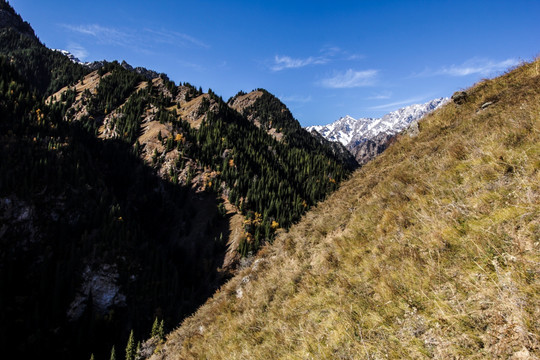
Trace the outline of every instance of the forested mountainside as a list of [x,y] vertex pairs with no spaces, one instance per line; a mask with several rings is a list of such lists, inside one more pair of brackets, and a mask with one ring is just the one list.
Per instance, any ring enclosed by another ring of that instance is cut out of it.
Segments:
[[[88,358],[91,352],[104,356],[115,342],[124,342],[132,327],[141,337],[148,334],[155,316],[171,325],[194,310],[219,284],[223,276],[219,271],[225,252],[228,221],[218,210],[216,196],[196,193],[188,187],[181,187],[164,180],[134,154],[131,146],[118,140],[102,141],[93,134],[83,122],[68,122],[63,120],[64,104],[46,106],[43,100],[44,93],[9,55],[0,57],[1,74],[0,87],[0,143],[2,147],[0,162],[0,266],[1,342],[7,353],[22,358],[33,358],[46,353],[59,358]],[[67,67],[73,66],[64,56],[43,49],[40,43],[33,42],[28,63],[46,64],[51,56]],[[209,233],[199,235],[197,243],[181,243],[182,235],[197,227],[197,220],[212,224]],[[200,199],[209,203],[206,213],[198,212],[190,199]],[[9,29],[3,29],[0,36],[17,36]]]
[[164,345],[150,359],[400,359],[407,358],[534,359],[540,356],[540,128],[540,58],[492,80],[485,80],[454,96],[453,100],[420,121],[416,130],[399,136],[387,150],[359,170],[326,200],[315,207],[287,232],[279,234],[272,245],[265,246],[252,263],[223,286],[210,300],[169,335]]
[[[0,344],[7,352],[21,358],[33,358],[46,354],[59,358],[108,358],[113,344],[121,358],[131,329],[136,341],[147,338],[156,319],[170,329],[193,311],[232,274],[241,257],[250,257],[280,229],[287,229],[306,211],[331,192],[351,173],[355,164],[346,163],[327,145],[311,138],[276,98],[265,92],[265,100],[252,104],[258,120],[239,113],[211,91],[205,93],[187,83],[177,86],[165,76],[114,62],[101,64],[97,71],[73,62],[59,52],[47,49],[9,4],[2,0],[0,4],[0,147],[0,299]],[[281,126],[273,132],[256,124],[275,120]]]
[[355,169],[359,166],[354,158],[344,147],[338,146],[333,142],[325,139],[311,133],[312,137],[307,135],[308,130],[302,128],[284,104],[276,97],[263,89],[258,89],[247,94],[242,91],[228,100],[228,104],[251,121],[258,127],[264,129],[275,138],[281,140],[284,135],[287,145],[316,153],[323,149],[327,157],[336,158],[349,169]]
[[352,157],[344,158],[339,154],[335,155],[328,143],[321,143],[301,127],[288,110],[277,98],[265,91],[255,91],[253,104],[241,114],[210,90],[207,94],[187,83],[177,86],[165,77],[147,79],[115,63],[110,63],[91,73],[73,86],[61,89],[47,99],[47,103],[65,108],[64,119],[81,123],[90,132],[101,138],[121,140],[131,146],[135,154],[154,167],[161,177],[175,184],[192,187],[198,191],[210,190],[221,196],[232,208],[246,217],[244,236],[237,244],[242,255],[256,252],[262,243],[271,239],[276,228],[288,228],[308,208],[336,188],[338,183],[355,168],[356,163],[346,162]]

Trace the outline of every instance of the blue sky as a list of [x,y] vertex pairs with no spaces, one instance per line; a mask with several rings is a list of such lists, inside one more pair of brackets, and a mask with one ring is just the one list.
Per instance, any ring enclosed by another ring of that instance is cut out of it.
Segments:
[[473,1],[337,1],[256,1],[212,1],[202,0],[180,1],[124,1],[10,0],[11,5],[32,25],[41,41],[51,48],[67,49],[85,61],[102,60],[125,60],[133,66],[141,66],[168,74],[175,82],[188,82],[204,90],[211,89],[226,100],[241,90],[248,92],[257,88],[265,88],[280,98],[290,109],[303,126],[325,124],[347,114],[356,117],[377,117],[403,106],[425,102],[437,97],[451,96],[453,92],[467,87],[484,78],[492,77],[523,61],[529,61],[540,54],[540,1]]

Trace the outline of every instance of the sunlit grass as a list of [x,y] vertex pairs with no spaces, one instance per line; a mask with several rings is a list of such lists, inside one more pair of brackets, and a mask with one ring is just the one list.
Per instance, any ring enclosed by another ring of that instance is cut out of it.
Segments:
[[[360,170],[326,201],[315,208],[287,233],[280,234],[274,244],[263,249],[253,266],[244,270],[223,287],[209,302],[171,334],[163,350],[155,358],[252,359],[506,358],[540,356],[540,244],[540,78],[537,60],[493,80],[485,80],[468,90],[468,101],[462,105],[450,103],[420,122],[420,134],[415,137],[404,135],[383,154]],[[482,109],[488,100],[494,103]]]

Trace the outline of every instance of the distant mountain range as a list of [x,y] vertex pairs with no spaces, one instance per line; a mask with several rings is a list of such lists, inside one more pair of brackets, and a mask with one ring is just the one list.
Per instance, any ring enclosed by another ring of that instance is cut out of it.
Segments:
[[380,118],[360,118],[356,119],[348,115],[344,116],[329,125],[312,126],[305,128],[309,131],[315,131],[321,135],[327,140],[341,143],[352,153],[360,164],[364,164],[379,153],[383,151],[390,140],[396,135],[424,116],[438,108],[447,102],[449,98],[438,98],[423,104],[416,104],[405,107],[389,113]]

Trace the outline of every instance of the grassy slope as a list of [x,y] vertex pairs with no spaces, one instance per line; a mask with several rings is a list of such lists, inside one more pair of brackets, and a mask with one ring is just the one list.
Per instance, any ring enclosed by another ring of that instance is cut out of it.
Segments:
[[[155,358],[248,359],[388,358],[534,358],[540,356],[540,205],[540,59],[493,80],[486,80],[469,89],[469,100],[461,106],[451,103],[420,122],[420,134],[414,138],[404,135],[384,153],[359,171],[326,201],[308,213],[299,224],[277,238],[274,244],[263,249],[255,263],[225,285],[212,299],[168,337],[166,344],[156,352]],[[481,105],[489,101],[494,103],[481,111]]]

